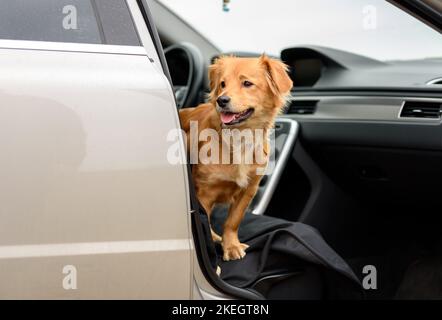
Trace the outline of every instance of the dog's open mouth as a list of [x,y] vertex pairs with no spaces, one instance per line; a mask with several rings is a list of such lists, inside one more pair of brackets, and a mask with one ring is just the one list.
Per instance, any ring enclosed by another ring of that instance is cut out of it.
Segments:
[[220,115],[222,123],[226,125],[232,125],[240,123],[246,120],[251,116],[254,111],[253,107],[248,109],[242,112],[237,113],[229,112],[221,112]]

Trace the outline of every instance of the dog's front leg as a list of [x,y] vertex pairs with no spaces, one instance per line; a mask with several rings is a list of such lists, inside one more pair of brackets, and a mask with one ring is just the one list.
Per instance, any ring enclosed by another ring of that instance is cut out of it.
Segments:
[[246,255],[245,251],[249,246],[246,244],[239,242],[238,233],[239,226],[244,216],[246,210],[256,193],[259,183],[260,177],[255,177],[248,187],[242,191],[236,200],[231,204],[228,216],[225,223],[222,237],[223,257],[225,261],[241,259]]
[[212,228],[211,223],[211,213],[213,209],[214,203],[214,202],[201,196],[200,199],[200,203],[203,207],[208,217],[211,234],[212,240],[217,243],[221,243],[222,239]]

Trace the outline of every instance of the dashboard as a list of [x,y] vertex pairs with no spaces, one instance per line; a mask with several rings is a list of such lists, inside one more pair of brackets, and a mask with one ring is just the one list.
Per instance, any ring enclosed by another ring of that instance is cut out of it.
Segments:
[[[442,149],[442,85],[436,81],[442,74],[442,61],[429,60],[401,62],[382,62],[338,50],[320,47],[286,49],[281,54],[281,59],[290,66],[290,73],[295,85],[292,92],[292,98],[286,110],[285,116],[300,122],[304,139],[314,142],[340,143],[350,144],[438,150]],[[404,139],[405,131],[408,138]]]
[[281,58],[290,68],[290,73],[295,85],[295,90],[313,88],[317,90],[349,89],[372,90],[409,90],[433,93],[441,92],[442,86],[442,58],[402,61],[380,61],[348,52],[330,48],[315,46],[308,47],[298,47],[286,49],[281,52]]
[[[299,128],[295,145],[301,144],[325,173],[350,194],[370,202],[408,204],[415,206],[421,204],[420,199],[426,199],[427,204],[438,197],[438,192],[442,187],[442,59],[428,59],[412,61],[394,61],[384,62],[329,48],[312,46],[290,48],[282,51],[280,57],[290,68],[289,73],[294,83],[291,98],[281,118],[294,120]],[[238,56],[259,56],[259,54],[232,52]]]

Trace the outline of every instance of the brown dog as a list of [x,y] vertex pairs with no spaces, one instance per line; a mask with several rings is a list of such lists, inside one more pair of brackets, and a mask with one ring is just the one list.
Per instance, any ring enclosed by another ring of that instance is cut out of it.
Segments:
[[[221,242],[223,249],[223,259],[227,261],[244,258],[247,245],[240,243],[237,232],[241,221],[248,206],[255,195],[262,175],[257,173],[258,169],[266,166],[269,152],[268,132],[274,125],[275,118],[284,106],[293,84],[286,71],[287,67],[281,62],[263,55],[259,58],[220,57],[209,69],[209,75],[211,92],[209,96],[209,103],[203,104],[195,108],[188,108],[180,110],[180,118],[182,127],[188,138],[187,146],[190,146],[189,134],[191,130],[191,121],[197,121],[199,134],[205,129],[210,128],[217,132],[221,138],[217,139],[210,137],[219,145],[219,149],[230,154],[241,149],[242,156],[246,147],[241,139],[239,146],[226,141],[223,134],[228,129],[238,129],[235,133],[242,133],[246,129],[253,133],[258,129],[266,135],[262,143],[252,145],[254,152],[259,151],[264,155],[264,163],[258,162],[255,155],[252,162],[244,162],[244,155],[239,162],[230,160],[227,164],[221,154],[215,155],[216,161],[195,164],[192,171],[197,197],[209,216],[215,204],[221,203],[230,205],[228,217],[225,223],[222,238],[212,231],[212,237],[214,241]],[[204,147],[209,141],[198,141],[198,150]],[[206,154],[213,156],[212,150]]]

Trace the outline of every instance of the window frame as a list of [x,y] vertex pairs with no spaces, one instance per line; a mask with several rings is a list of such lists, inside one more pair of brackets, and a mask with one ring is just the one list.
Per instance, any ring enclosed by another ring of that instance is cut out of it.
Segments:
[[[119,45],[100,43],[78,43],[72,42],[50,41],[29,40],[13,39],[0,39],[0,49],[38,50],[49,51],[56,51],[92,53],[108,53],[117,54],[140,55],[147,55],[145,46],[147,46],[140,35],[139,25],[133,15],[128,0],[123,0],[129,12],[135,32],[139,42],[139,45]],[[96,6],[92,5],[97,19],[98,28],[103,29],[102,21],[96,16],[99,14],[96,10]]]

